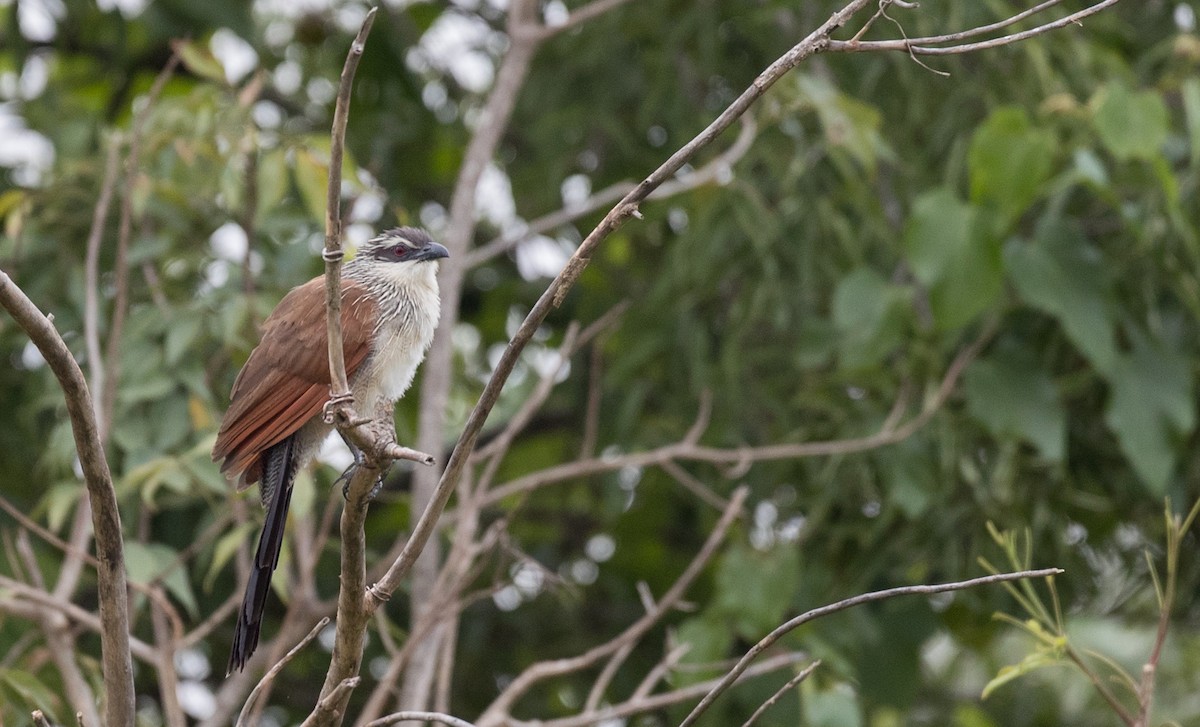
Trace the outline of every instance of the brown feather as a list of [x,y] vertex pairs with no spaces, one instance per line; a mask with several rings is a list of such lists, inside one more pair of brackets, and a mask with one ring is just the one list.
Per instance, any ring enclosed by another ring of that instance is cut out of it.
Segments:
[[[317,278],[290,291],[263,324],[261,341],[250,355],[234,383],[230,405],[223,419],[212,454],[214,461],[222,459],[221,472],[239,480],[239,490],[261,479],[262,457],[267,449],[291,435],[319,413],[330,394],[326,328],[324,278]],[[347,374],[351,378],[367,357],[374,337],[372,325],[377,315],[376,306],[365,287],[351,280],[342,279],[342,309],[343,349]]]

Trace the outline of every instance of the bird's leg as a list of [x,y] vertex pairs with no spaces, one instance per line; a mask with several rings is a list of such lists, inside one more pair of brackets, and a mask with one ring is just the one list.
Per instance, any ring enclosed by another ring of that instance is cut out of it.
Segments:
[[[364,453],[339,429],[338,433],[353,455],[354,460],[339,476],[334,484],[342,483],[342,490],[344,499],[348,499],[350,483],[356,470],[365,464],[366,460]],[[390,467],[382,468],[368,496],[368,500],[373,500],[382,489],[385,477]]]

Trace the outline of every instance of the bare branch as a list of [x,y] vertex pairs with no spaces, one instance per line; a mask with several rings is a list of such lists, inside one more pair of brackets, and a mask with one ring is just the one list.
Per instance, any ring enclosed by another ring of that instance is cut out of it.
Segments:
[[[41,589],[35,588],[19,581],[0,575],[0,586],[8,589],[15,598],[0,599],[0,609],[24,617],[32,615],[21,607],[22,601],[34,604],[43,609],[50,609],[61,613],[72,621],[85,627],[103,637],[105,626],[103,621],[93,613],[70,602],[61,600]],[[157,656],[155,650],[147,643],[131,636],[130,641],[131,654],[152,667],[156,664]]]
[[549,678],[575,672],[589,667],[630,643],[635,643],[671,609],[675,606],[711,558],[724,538],[730,526],[739,513],[748,494],[748,488],[743,486],[735,490],[730,502],[702,547],[690,564],[654,607],[614,638],[575,657],[536,663],[527,668],[508,685],[484,712],[479,722],[489,724],[503,714],[509,713],[514,703],[534,685]]
[[51,322],[37,308],[5,272],[0,271],[0,303],[25,331],[55,374],[63,391],[81,468],[92,504],[92,519],[99,559],[98,576],[98,595],[101,625],[102,671],[108,692],[105,720],[108,725],[133,724],[135,712],[126,589],[127,585],[120,516],[115,493],[87,386],[80,368]]
[[236,723],[237,727],[242,727],[260,693],[294,657],[302,649],[315,638],[330,621],[329,617],[324,617],[294,646],[277,662],[270,668],[246,698],[245,703]]
[[328,361],[331,380],[331,402],[342,402],[343,424],[354,419],[352,411],[347,412],[346,407],[351,401],[342,347],[340,274],[343,257],[341,238],[341,192],[344,145],[354,75],[365,48],[365,42],[375,19],[377,8],[373,7],[367,14],[347,55],[340,78],[331,133],[330,161],[327,186],[324,257],[325,264]]
[[968,580],[941,584],[898,587],[859,595],[805,612],[779,626],[753,646],[738,662],[704,697],[678,727],[690,727],[729,686],[735,682],[755,658],[785,635],[802,625],[819,618],[866,603],[907,595],[931,594],[968,589],[978,586],[1010,581],[1053,576],[1065,572],[1058,568],[1048,568],[990,575]]
[[897,413],[908,396],[907,386],[902,386],[898,401],[877,433],[861,437],[820,442],[802,442],[727,449],[703,446],[695,442],[707,420],[703,404],[696,421],[681,441],[644,452],[575,461],[531,473],[494,488],[481,495],[480,506],[494,504],[510,496],[558,482],[616,470],[626,467],[664,466],[676,460],[686,460],[746,466],[754,462],[845,454],[872,450],[905,440],[929,422],[948,400],[964,370],[978,355],[994,333],[994,326],[989,324],[973,342],[962,349],[951,363],[934,393],[920,413],[901,425]]
[[[769,67],[713,122],[625,196],[587,237],[528,314],[502,355],[496,369],[471,413],[443,474],[427,503],[400,555],[380,581],[371,588],[372,607],[377,607],[395,590],[425,547],[450,496],[454,491],[481,430],[520,354],[553,307],[561,301],[586,266],[595,247],[634,214],[639,203],[670,178],[698,151],[709,144],[746,112],[759,97],[789,70],[827,45],[831,33],[866,5],[870,0],[852,0],[807,37]],[[449,351],[437,358],[438,346],[435,341],[430,363],[436,367],[448,365]],[[423,402],[423,409],[444,404],[444,390],[441,398]],[[521,45],[517,43],[506,57],[506,63]],[[442,326],[447,325],[446,306],[444,302]],[[422,427],[422,435],[435,436]],[[452,220],[460,218],[452,209]],[[456,311],[451,311],[451,325]]]
[[178,676],[175,666],[175,658],[181,639],[181,626],[177,622],[173,625],[167,611],[161,605],[166,599],[160,587],[154,587],[159,598],[150,602],[150,613],[158,658],[156,665],[156,678],[164,721],[170,727],[186,727],[187,723],[178,695]]
[[1031,29],[983,41],[938,47],[938,44],[953,43],[1010,25],[1020,19],[1041,11],[1055,3],[1044,3],[1004,21],[954,34],[899,40],[877,41],[830,41],[826,50],[834,52],[900,51],[920,55],[951,55],[967,53],[1009,45],[1073,24],[1079,24],[1083,19],[1100,12],[1110,6],[1115,4],[1120,0],[1103,0],[1091,6],[1054,21],[1043,24]]
[[[466,266],[473,267],[482,264],[534,237],[574,221],[616,202],[637,187],[632,181],[623,181],[611,185],[580,202],[537,218],[523,227],[498,237],[470,252],[466,259]],[[708,184],[723,183],[731,176],[732,168],[751,147],[757,133],[757,125],[751,117],[743,115],[741,131],[730,147],[700,168],[666,182],[648,195],[650,200],[663,200]]]
[[[703,694],[714,686],[718,680],[713,679],[666,692],[628,700],[593,713],[542,721],[522,721],[509,718],[505,724],[509,727],[591,727],[607,720],[622,719],[637,714],[660,709],[687,701]],[[769,658],[758,664],[752,666],[743,673],[739,681],[779,670],[797,663],[808,657],[803,654],[792,652]],[[484,726],[480,719],[480,727]]]
[[[120,143],[117,135],[109,137],[103,176],[87,240],[87,250],[85,262],[84,336],[87,355],[91,389],[98,397],[104,390],[104,362],[102,357],[99,330],[99,255],[104,229],[110,208],[118,169]],[[106,439],[106,431],[99,407],[99,402],[94,400],[93,405],[101,430],[101,440]]]
[[785,694],[807,678],[821,664],[821,660],[816,660],[803,669],[789,680],[767,700],[757,708],[741,727],[752,727],[753,723],[768,709],[780,700]]
[[[76,642],[74,630],[68,628],[68,619],[59,611],[51,609],[36,609],[30,616],[40,624],[52,658],[61,675],[66,694],[73,707],[81,713],[86,712],[89,721],[98,724],[100,718],[96,706],[95,695],[76,660]],[[34,588],[44,591],[46,587],[36,560],[27,530],[20,529],[15,544],[17,554],[29,575],[29,580]]]
[[471,723],[451,715],[435,712],[409,710],[394,713],[368,723],[365,727],[384,727],[406,721],[434,722],[444,724],[450,727],[475,727]]
[[569,13],[568,17],[562,23],[541,26],[532,31],[537,34],[540,40],[544,40],[558,34],[574,28],[628,2],[630,0],[593,0],[585,5]]

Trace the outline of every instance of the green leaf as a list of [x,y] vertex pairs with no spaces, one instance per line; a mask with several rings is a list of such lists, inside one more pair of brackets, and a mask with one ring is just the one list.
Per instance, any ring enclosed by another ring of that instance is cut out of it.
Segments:
[[1191,149],[1190,159],[1193,167],[1200,166],[1200,78],[1194,77],[1187,78],[1183,83],[1181,91]]
[[1094,111],[1093,122],[1101,140],[1113,155],[1121,160],[1142,159],[1147,160],[1158,156],[1168,136],[1169,120],[1167,109],[1161,97],[1153,91],[1134,92],[1121,82],[1113,82],[1100,91],[1093,102]]
[[[687,664],[717,664],[727,657],[733,642],[734,635],[724,617],[714,611],[710,610],[686,620],[676,629],[675,640],[680,645],[687,644],[689,649],[681,661]],[[699,682],[711,677],[715,673],[688,670],[677,673],[676,678],[683,685]]]
[[273,213],[288,191],[288,176],[286,152],[283,148],[277,148],[267,152],[260,157],[257,170],[258,196],[258,205],[256,219],[259,223],[269,215]]
[[878,450],[872,458],[877,464],[877,470],[887,486],[888,499],[910,518],[917,518],[926,512],[933,503],[938,492],[940,479],[927,445],[919,434],[892,446]]
[[1068,337],[1102,374],[1111,371],[1117,355],[1110,315],[1109,286],[1105,277],[1102,259],[1075,228],[1057,224],[1043,227],[1034,243],[1010,246],[1006,251],[1005,260],[1012,280],[1020,296],[1031,305],[1058,319]]
[[1056,147],[1053,135],[1043,130],[1031,128],[1028,117],[1022,108],[1004,107],[994,111],[972,137],[968,154],[968,164],[970,176],[971,202],[998,210],[1009,224],[1020,216],[1037,196],[1045,180],[1050,176]]
[[0,669],[0,683],[17,694],[24,701],[26,710],[41,709],[51,720],[58,721],[56,716],[63,706],[62,702],[54,689],[45,684],[25,669]]
[[213,54],[207,44],[196,41],[178,41],[172,44],[181,61],[186,68],[197,76],[225,85],[228,81],[223,65]]
[[1036,670],[1061,665],[1066,663],[1050,649],[1038,649],[1028,655],[1016,664],[1002,667],[994,678],[987,683],[982,691],[981,698],[986,699],[998,688]]
[[835,291],[832,306],[832,318],[839,335],[838,341],[842,362],[847,368],[865,368],[879,363],[903,341],[910,309],[908,305],[909,292],[904,288],[889,283],[871,269],[860,268],[841,279]]
[[951,190],[943,188],[926,194],[917,199],[906,230],[904,240],[906,256],[916,276],[929,290],[931,308],[937,327],[943,330],[953,330],[965,325],[993,304],[1001,291],[1002,277],[1001,251],[998,239],[988,231],[977,208],[958,199]]
[[830,82],[816,75],[802,74],[797,77],[797,83],[802,94],[810,100],[811,106],[816,112],[827,142],[831,146],[843,149],[871,175],[875,171],[879,157],[888,155],[889,151],[880,133],[882,118],[878,109],[841,92]]
[[168,329],[165,341],[165,361],[168,366],[175,366],[183,355],[197,338],[203,322],[198,312],[190,312],[175,317],[172,326]]
[[295,155],[294,178],[309,215],[316,221],[323,221],[326,210],[326,196],[329,170],[328,161],[320,158],[308,149],[298,148]]
[[861,727],[864,723],[858,698],[853,689],[847,683],[838,683],[823,689],[818,687],[814,681],[810,679],[801,684],[802,708],[806,727]]
[[1057,462],[1065,457],[1066,414],[1053,379],[1038,363],[1029,351],[1010,346],[1001,349],[988,358],[974,362],[965,374],[964,387],[969,413],[997,437],[1015,437],[1033,444],[1046,459]]
[[[130,581],[147,585],[174,564],[178,553],[173,549],[163,544],[128,541],[125,546],[125,557]],[[198,612],[196,600],[187,577],[187,569],[181,566],[174,568],[164,576],[161,583],[193,616]]]
[[207,591],[211,589],[214,580],[236,553],[238,548],[253,532],[257,527],[257,523],[247,522],[236,527],[218,539],[214,546],[213,557],[203,582],[203,588]]
[[755,640],[778,625],[791,602],[799,577],[799,550],[792,544],[781,544],[766,551],[759,551],[744,543],[733,545],[724,555],[717,568],[716,579],[717,595],[713,607],[733,623],[735,632],[743,638]]
[[1195,414],[1189,357],[1137,334],[1132,353],[1118,358],[1111,378],[1112,396],[1106,411],[1105,421],[1116,434],[1123,451],[1144,483],[1153,494],[1160,497],[1164,494],[1175,465],[1178,449],[1195,425]]

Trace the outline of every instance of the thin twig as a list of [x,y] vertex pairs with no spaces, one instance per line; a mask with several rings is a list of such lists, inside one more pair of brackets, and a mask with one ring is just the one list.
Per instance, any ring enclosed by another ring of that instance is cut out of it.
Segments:
[[[636,188],[636,184],[630,181],[623,181],[611,185],[581,201],[534,219],[521,228],[501,235],[468,253],[465,264],[470,268],[484,263],[536,236],[567,224],[616,202]],[[733,167],[750,149],[757,134],[757,126],[752,117],[742,116],[741,121],[742,126],[738,136],[730,147],[698,169],[669,180],[649,194],[648,199],[658,201],[710,184],[722,183],[728,178]]]
[[[637,714],[658,710],[687,701],[703,694],[718,681],[714,679],[658,694],[649,695],[637,700],[632,699],[605,708],[594,713],[541,721],[523,721],[510,718],[502,723],[492,723],[485,725],[480,719],[478,727],[496,727],[503,723],[506,727],[590,727],[611,720],[621,720]],[[769,673],[791,666],[807,658],[803,653],[792,652],[769,658],[747,669],[739,681]]]
[[1064,573],[1059,567],[990,575],[962,581],[930,585],[905,586],[862,594],[805,612],[779,626],[753,646],[701,701],[678,726],[689,727],[747,668],[755,658],[785,635],[804,624],[822,617],[863,604],[904,595],[926,595],[960,590],[1002,582],[1051,576]]
[[[1013,44],[1069,25],[1078,24],[1085,18],[1092,16],[1117,3],[1120,0],[1103,0],[1091,6],[1054,21],[1023,31],[988,40],[940,47],[935,44],[952,42],[979,34],[976,29],[954,34],[904,40],[872,41],[830,41],[827,47],[828,52],[900,51],[920,55],[951,55],[969,53]],[[1003,21],[993,26],[1002,27],[1011,23]]]
[[543,25],[536,28],[533,32],[537,33],[539,40],[544,40],[563,32],[574,28],[598,16],[629,2],[629,0],[594,0],[569,13],[568,17],[563,22],[553,25]]
[[[699,445],[694,441],[705,420],[702,416],[681,441],[644,452],[574,461],[530,473],[493,488],[481,496],[481,506],[491,505],[511,496],[551,484],[630,467],[662,466],[676,460],[700,461],[715,464],[731,464],[744,466],[755,462],[846,454],[871,450],[903,441],[925,426],[948,400],[964,370],[978,355],[994,333],[994,327],[989,325],[972,343],[962,349],[948,367],[937,388],[920,413],[902,424],[898,421],[896,405],[879,430],[870,435],[847,439],[818,442],[800,442],[736,448],[718,448]],[[898,403],[908,399],[907,387],[901,387]]]
[[[68,620],[61,612],[51,609],[39,609],[34,619],[40,624],[52,658],[61,675],[66,694],[73,707],[80,712],[86,711],[90,721],[98,724],[99,718],[94,693],[77,662],[75,630],[67,628]],[[16,553],[23,564],[33,588],[44,591],[46,586],[31,545],[28,530],[22,528],[18,533],[15,544]]]
[[[104,391],[104,362],[102,358],[99,330],[99,255],[104,229],[110,208],[117,175],[120,147],[119,137],[113,135],[109,139],[103,176],[87,240],[87,249],[85,263],[84,316],[84,335],[89,367],[90,388],[97,397]],[[99,400],[93,402],[97,419],[101,427],[101,440],[106,439],[106,432],[99,408]]]
[[268,670],[246,698],[245,703],[236,723],[237,727],[242,727],[259,694],[295,656],[302,649],[315,638],[330,621],[329,617],[324,617],[294,646],[277,662]]
[[[0,610],[8,610],[12,605],[11,613],[25,617],[31,614],[20,608],[21,602],[36,604],[41,610],[50,609],[61,613],[72,621],[102,636],[104,632],[104,622],[94,613],[68,601],[61,600],[44,590],[33,587],[0,574],[0,586],[10,591],[9,599],[0,599]],[[155,650],[147,643],[131,636],[130,641],[131,653],[141,661],[153,667],[157,658]],[[35,616],[41,616],[45,613],[36,613]]]
[[734,491],[729,504],[694,559],[653,608],[628,627],[618,636],[575,657],[536,663],[527,668],[500,693],[480,718],[481,722],[509,713],[514,703],[536,684],[549,678],[585,669],[621,649],[626,643],[635,643],[671,609],[675,606],[711,558],[739,513],[748,494],[748,488],[743,486]]
[[451,727],[475,727],[470,722],[444,713],[412,710],[408,710],[394,713],[368,723],[365,727],[384,727],[406,721],[435,722],[447,725]]
[[790,679],[781,687],[767,700],[755,710],[755,712],[743,723],[742,727],[752,727],[753,723],[768,709],[779,701],[786,693],[795,688],[798,684],[806,679],[822,663],[819,659],[810,664]]

